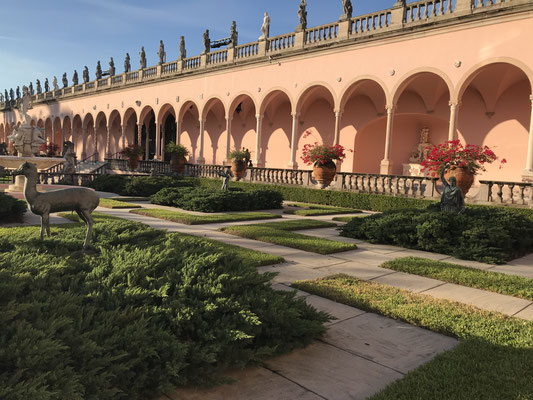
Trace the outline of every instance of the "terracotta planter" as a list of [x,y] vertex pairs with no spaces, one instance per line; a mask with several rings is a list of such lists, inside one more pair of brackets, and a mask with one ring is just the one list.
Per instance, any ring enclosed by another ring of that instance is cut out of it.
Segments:
[[170,162],[170,166],[173,172],[180,174],[184,172],[185,168],[185,165],[187,161],[185,157],[182,156],[180,157],[174,154],[172,154]]
[[318,162],[314,164],[313,170],[313,174],[315,179],[319,184],[322,189],[326,188],[330,185],[334,178],[336,174],[336,165],[331,161],[325,164],[321,164]]
[[238,181],[244,177],[247,167],[245,162],[241,160],[237,161],[233,161],[231,165],[231,170],[237,181]]
[[452,166],[445,172],[445,177],[448,182],[451,177],[455,177],[457,182],[457,186],[462,190],[463,196],[466,196],[472,185],[474,181],[475,174],[467,168],[461,167]]
[[129,158],[128,161],[128,165],[130,169],[130,170],[134,170],[138,167],[139,163],[139,159],[137,158]]

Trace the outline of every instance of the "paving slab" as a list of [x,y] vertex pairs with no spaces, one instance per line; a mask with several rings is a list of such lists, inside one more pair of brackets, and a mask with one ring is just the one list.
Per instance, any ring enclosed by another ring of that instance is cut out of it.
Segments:
[[386,275],[373,279],[373,281],[382,284],[388,285],[418,293],[424,291],[431,289],[444,284],[442,281],[434,279],[411,274],[400,272],[394,272],[394,273]]
[[349,238],[341,236],[336,236],[334,240],[337,241],[345,243],[357,244],[358,245],[362,243],[366,243],[362,240]]
[[452,257],[446,257],[448,258],[443,258],[441,261],[454,264],[465,266],[478,269],[485,270],[490,269],[494,267],[494,265],[483,263],[477,261],[471,260],[465,260],[459,259]]
[[314,253],[306,252],[301,251],[303,252],[288,255],[284,257],[288,261],[289,261],[307,266],[311,268],[318,268],[346,262],[346,260],[329,255],[329,256]]
[[294,382],[328,400],[350,400],[365,399],[382,389],[394,381],[403,377],[401,373],[345,351],[324,343],[315,343],[302,350],[299,350],[267,362],[267,367]]
[[276,272],[279,274],[271,280],[275,283],[281,283],[289,285],[295,281],[300,280],[310,280],[322,278],[328,275],[327,271],[322,271],[309,268],[299,265],[283,263],[285,264],[278,264],[274,266],[259,267],[257,270],[261,273],[270,272]]
[[304,251],[302,250],[296,249],[283,246],[276,245],[272,245],[262,249],[262,251],[273,255],[283,256],[302,253]]
[[495,266],[489,269],[489,271],[498,272],[512,275],[516,275],[528,278],[533,279],[533,261],[524,260],[516,261],[516,260],[508,264],[504,265]]
[[447,263],[450,256],[437,253],[427,252],[428,251],[415,250],[407,249],[409,250],[405,250],[400,254],[398,254],[398,257],[415,257],[428,259],[440,261],[447,261]]
[[326,334],[324,341],[349,352],[403,373],[408,372],[427,362],[440,353],[451,349],[457,345],[458,340],[435,333],[415,326],[371,313],[366,314],[340,322],[331,326]]
[[393,271],[375,266],[370,265],[357,262],[346,262],[346,263],[329,266],[319,269],[320,271],[324,271],[327,275],[344,274],[352,276],[362,280],[369,280],[374,279],[381,276],[391,274],[395,272]]
[[167,394],[168,398],[175,400],[272,400],[321,400],[324,399],[285,378],[264,368],[249,368],[239,371],[232,371],[224,375],[236,380],[235,384],[228,384],[209,389],[201,389],[191,388],[179,389],[173,393]]
[[317,237],[325,237],[330,238],[339,236],[339,231],[335,228],[318,228],[316,229],[296,230],[295,233]]
[[382,254],[362,249],[357,249],[359,250],[355,250],[338,253],[333,254],[332,257],[348,261],[352,261],[373,266],[379,266],[385,262],[390,261],[401,256],[396,256],[389,254]]
[[320,311],[326,312],[336,319],[330,321],[327,325],[336,324],[347,319],[355,317],[363,314],[366,312],[353,307],[338,303],[328,299],[313,295],[310,295],[305,298],[307,303],[311,305],[315,308]]
[[390,245],[374,244],[366,242],[363,242],[358,245],[359,249],[363,249],[376,253],[383,254],[387,254],[405,251],[406,249],[396,246]]
[[447,283],[422,293],[435,297],[464,303],[472,305],[482,309],[499,312],[510,316],[514,315],[533,303],[530,301],[510,296],[503,295],[473,288],[466,287],[454,284]]
[[533,304],[524,309],[518,313],[513,316],[526,320],[533,321]]
[[294,297],[298,298],[310,296],[310,294],[306,292],[292,288],[288,284],[274,283],[270,285],[273,289],[279,291],[296,292],[296,296]]

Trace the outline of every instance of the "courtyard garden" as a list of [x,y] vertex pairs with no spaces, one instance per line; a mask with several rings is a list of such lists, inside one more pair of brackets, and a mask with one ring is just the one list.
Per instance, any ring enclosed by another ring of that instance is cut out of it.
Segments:
[[[192,388],[203,399],[220,390],[239,390],[240,378],[226,389],[231,371],[254,368],[271,371],[304,387],[319,379],[327,360],[309,356],[317,346],[331,345],[329,352],[343,350],[354,367],[348,368],[346,393],[363,386],[373,363],[344,346],[366,340],[347,330],[337,344],[329,333],[368,315],[382,315],[397,330],[405,331],[402,322],[459,342],[452,347],[430,349],[423,360],[406,371],[397,368],[394,359],[382,362],[388,377],[375,380],[372,399],[485,398],[532,399],[533,305],[533,214],[530,210],[476,206],[457,214],[439,212],[432,201],[237,182],[232,182],[228,191],[220,191],[220,180],[184,178],[102,176],[90,185],[96,189],[116,193],[115,197],[101,199],[89,252],[80,251],[86,229],[74,213],[62,213],[65,223],[52,226],[52,237],[39,240],[39,226],[0,227],[0,361],[0,399],[100,399],[109,398],[156,399],[162,392],[171,398],[192,399],[183,388]],[[369,354],[417,352],[418,341],[401,342],[394,334],[374,349],[371,341],[366,344]],[[0,193],[6,212],[0,215],[0,223],[20,221],[26,208],[25,203]],[[276,365],[280,360],[297,360],[304,357],[291,367],[297,370],[306,365],[304,378]],[[383,326],[365,325],[368,335],[380,342]],[[311,391],[325,398],[337,398],[319,386]],[[467,291],[462,297],[453,290]]]

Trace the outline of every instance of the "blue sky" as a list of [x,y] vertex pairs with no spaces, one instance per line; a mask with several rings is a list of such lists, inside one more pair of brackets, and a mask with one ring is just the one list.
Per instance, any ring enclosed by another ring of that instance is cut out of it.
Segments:
[[[2,1],[2,22],[0,26],[0,91],[39,80],[43,83],[48,76],[51,84],[54,74],[60,83],[62,74],[66,71],[70,84],[73,71],[77,70],[81,80],[81,71],[86,64],[93,80],[97,60],[101,60],[103,69],[107,69],[110,56],[114,58],[118,72],[122,72],[125,53],[129,53],[132,60],[132,68],[137,70],[139,59],[138,55],[141,45],[146,49],[148,65],[155,65],[157,61],[157,51],[160,38],[164,41],[168,61],[178,58],[178,37],[185,36],[188,57],[202,52],[202,33],[209,28],[212,40],[228,37],[232,20],[236,20],[240,44],[257,40],[265,10],[271,17],[271,36],[292,32],[298,23],[297,11],[300,0],[64,0],[29,0],[18,2]],[[342,0],[308,0],[308,26],[314,26],[336,21],[342,13]],[[354,16],[389,8],[396,0],[354,0]]]

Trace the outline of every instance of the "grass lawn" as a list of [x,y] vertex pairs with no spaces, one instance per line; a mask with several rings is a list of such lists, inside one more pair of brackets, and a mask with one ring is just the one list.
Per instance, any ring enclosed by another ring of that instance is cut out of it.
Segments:
[[295,230],[299,230],[321,228],[336,226],[335,224],[322,221],[308,220],[296,220],[292,221],[287,221],[247,225],[233,226],[220,229],[223,232],[242,237],[275,244],[321,254],[329,254],[352,250],[358,247],[354,244],[350,244],[317,237],[309,236],[292,232]]
[[131,201],[144,201],[149,202],[151,198],[147,197],[143,197],[127,196],[118,196],[116,197],[112,197],[109,199],[126,202]]
[[360,213],[362,211],[349,208],[344,208],[332,206],[325,205],[321,205],[306,203],[292,203],[287,205],[290,207],[296,207],[299,209],[291,210],[287,210],[283,213],[304,216],[336,215],[335,214]]
[[255,220],[272,219],[281,218],[281,216],[269,213],[261,212],[247,212],[231,214],[201,215],[196,215],[168,210],[160,209],[144,209],[142,210],[133,210],[129,212],[133,213],[166,220],[189,225],[195,225],[216,223],[242,221]]
[[113,209],[122,209],[137,208],[141,208],[141,206],[139,205],[134,204],[116,200],[105,198],[101,198],[99,204],[100,208],[101,207]]
[[265,359],[310,344],[325,331],[326,314],[318,312],[292,293],[274,291],[268,283],[274,274],[258,274],[255,267],[281,259],[211,240],[153,229],[141,223],[94,214],[95,221],[90,252],[81,251],[86,228],[82,223],[53,225],[51,238],[38,239],[40,227],[0,228],[0,400],[32,399],[156,399],[163,393],[182,385],[198,386],[219,384],[224,381],[223,373],[228,369],[260,364]]
[[533,300],[533,279],[529,279],[524,277],[482,270],[444,262],[413,257],[406,257],[393,260],[382,264],[381,267],[393,270],[436,279],[447,282],[490,291],[523,298],[529,300]]
[[407,400],[448,399],[460,400],[483,399],[515,399],[520,400],[533,399],[533,323],[519,319],[481,310],[467,305],[437,299],[384,285],[362,281],[342,274],[320,280],[297,282],[292,287],[367,311],[377,313],[459,339],[460,343],[455,349],[441,354],[428,363],[409,373],[402,379],[393,383],[370,399],[374,400]]

